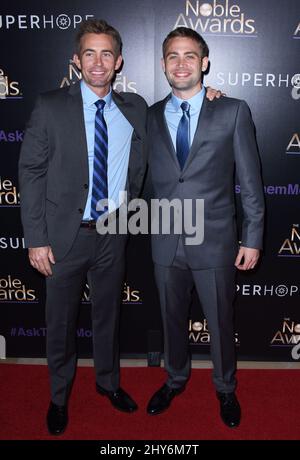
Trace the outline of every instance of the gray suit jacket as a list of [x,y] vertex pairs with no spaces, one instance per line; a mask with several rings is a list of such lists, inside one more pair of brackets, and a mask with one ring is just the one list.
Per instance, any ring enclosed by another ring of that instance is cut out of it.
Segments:
[[[87,146],[80,83],[74,85],[42,94],[38,99],[26,129],[19,162],[19,178],[21,202],[21,212],[25,241],[27,247],[51,246],[56,260],[62,259],[67,253],[71,247],[79,229],[86,203],[89,184]],[[113,92],[113,100],[134,128],[131,146],[127,179],[128,194],[130,198],[135,198],[140,194],[147,162],[145,145],[147,105],[143,98],[133,93],[119,93]]]
[[[232,266],[237,254],[238,246],[235,213],[234,175],[236,171],[241,187],[241,196],[243,212],[242,245],[253,248],[261,248],[263,235],[264,199],[260,171],[260,165],[255,138],[253,122],[247,104],[243,101],[226,97],[215,99],[211,102],[206,98],[204,100],[192,146],[184,167],[181,172],[163,112],[170,95],[165,99],[155,104],[149,110],[148,121],[149,167],[155,198],[178,199],[204,199],[204,243],[194,246],[185,246],[185,252],[192,269]],[[179,236],[175,234],[167,235],[152,235],[152,250],[154,262],[161,265],[170,266],[175,256]]]

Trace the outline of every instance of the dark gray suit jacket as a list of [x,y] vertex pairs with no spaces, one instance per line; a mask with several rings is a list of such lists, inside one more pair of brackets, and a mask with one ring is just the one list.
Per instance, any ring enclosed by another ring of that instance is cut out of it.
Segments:
[[[183,170],[181,171],[163,112],[170,95],[165,99],[155,104],[149,110],[148,121],[149,167],[155,197],[159,199],[204,199],[204,242],[196,246],[185,246],[185,252],[192,269],[232,266],[237,255],[238,245],[235,214],[234,174],[235,169],[240,182],[242,206],[243,210],[242,245],[253,248],[261,248],[263,235],[264,199],[260,171],[260,165],[255,138],[253,122],[247,104],[243,101],[226,97],[215,99],[211,102],[206,98],[204,100],[192,146]],[[152,250],[154,262],[161,265],[170,266],[175,256],[179,235],[152,235]]]
[[[78,232],[87,200],[89,183],[87,146],[80,83],[74,85],[42,94],[38,99],[26,129],[19,164],[19,178],[21,202],[21,212],[25,241],[27,247],[51,246],[56,260],[62,259],[70,249]],[[112,96],[115,103],[134,128],[131,146],[127,179],[128,194],[130,199],[139,196],[143,181],[147,162],[145,141],[146,129],[147,105],[143,98],[133,93],[119,93],[113,92]]]

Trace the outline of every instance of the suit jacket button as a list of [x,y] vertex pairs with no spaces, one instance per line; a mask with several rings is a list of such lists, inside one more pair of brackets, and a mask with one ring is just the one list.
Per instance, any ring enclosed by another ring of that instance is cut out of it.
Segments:
[[85,183],[83,186],[86,190],[88,188],[88,184]]
[[79,208],[78,211],[80,214],[83,214],[83,209],[81,208]]
[[183,183],[184,181],[183,177],[182,179],[181,177],[179,180],[180,183]]

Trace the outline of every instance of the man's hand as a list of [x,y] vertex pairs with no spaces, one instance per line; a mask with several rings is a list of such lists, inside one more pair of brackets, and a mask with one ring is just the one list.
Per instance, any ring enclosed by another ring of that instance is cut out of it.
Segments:
[[211,101],[215,98],[219,99],[222,96],[226,96],[226,94],[221,92],[220,90],[216,90],[208,86],[207,88],[206,86],[206,97]]
[[[240,270],[246,270],[253,269],[256,265],[259,258],[260,253],[259,249],[250,248],[241,246],[238,253],[237,257],[235,261],[235,266]],[[243,258],[243,263],[242,261]]]
[[54,256],[52,250],[50,246],[44,246],[46,247],[29,248],[29,258],[31,265],[41,273],[46,276],[52,275],[52,272],[50,262],[55,265],[55,261]]

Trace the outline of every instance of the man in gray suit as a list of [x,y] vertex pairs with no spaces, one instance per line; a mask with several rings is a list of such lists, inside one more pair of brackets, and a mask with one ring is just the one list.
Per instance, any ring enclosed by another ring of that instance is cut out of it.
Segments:
[[[209,101],[205,96],[205,90],[202,84],[202,74],[208,68],[208,47],[202,37],[192,29],[180,27],[171,32],[164,40],[162,66],[172,90],[171,94],[151,107],[148,115],[149,163],[155,198],[171,200],[191,200],[195,211],[197,198],[204,200],[204,238],[202,244],[189,244],[184,232],[180,235],[171,230],[171,234],[152,235],[152,250],[155,267],[156,282],[159,290],[164,330],[165,354],[165,366],[168,376],[166,383],[155,393],[149,402],[147,410],[150,415],[159,414],[167,409],[174,397],[183,391],[190,374],[190,361],[188,351],[188,320],[191,292],[195,287],[207,319],[211,337],[211,354],[214,368],[213,379],[220,405],[220,411],[223,422],[231,428],[240,424],[241,410],[235,394],[236,383],[235,374],[236,366],[233,321],[233,304],[235,289],[235,267],[241,270],[253,269],[257,263],[262,245],[263,231],[264,202],[259,163],[253,124],[248,106],[244,101],[230,98],[222,98]],[[236,228],[234,190],[234,176],[235,170],[240,182],[243,213],[243,223],[240,247],[238,243]]]
[[130,198],[135,198],[140,194],[146,166],[145,136],[147,105],[140,96],[130,93],[117,93],[112,90],[111,84],[115,74],[122,64],[121,48],[122,44],[119,32],[102,20],[90,20],[82,23],[77,36],[77,49],[73,59],[82,73],[82,81],[70,87],[48,92],[39,97],[28,124],[22,148],[19,166],[19,175],[21,194],[21,208],[25,239],[31,265],[46,276],[47,298],[46,302],[47,354],[51,387],[51,400],[47,415],[47,423],[50,434],[57,435],[63,433],[68,423],[67,405],[76,366],[76,323],[82,289],[87,275],[90,289],[92,309],[93,348],[97,392],[109,398],[114,407],[124,412],[134,412],[138,407],[128,394],[119,387],[119,365],[118,342],[119,315],[124,269],[126,235],[100,235],[96,230],[96,223],[102,212],[96,207],[99,200],[108,198],[118,204],[119,192],[126,190]]

